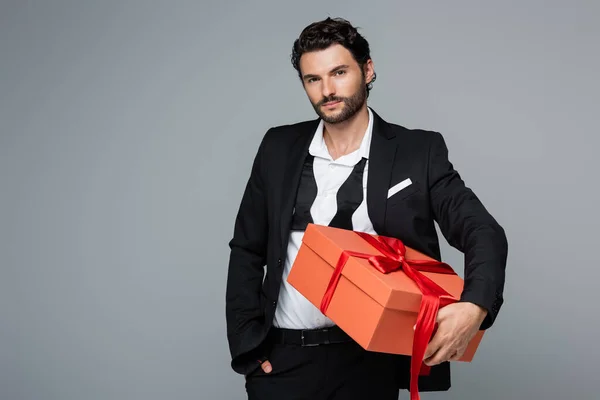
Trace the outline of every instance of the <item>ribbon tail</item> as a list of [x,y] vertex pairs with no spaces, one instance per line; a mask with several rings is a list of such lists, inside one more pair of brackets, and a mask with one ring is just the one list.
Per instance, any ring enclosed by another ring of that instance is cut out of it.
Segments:
[[359,257],[364,258],[369,258],[371,255],[352,251],[343,251],[340,256],[331,277],[320,305],[320,310],[324,315],[327,310],[335,292],[342,275],[342,272],[347,262],[351,256]]
[[423,373],[429,374],[429,367],[423,364],[424,356],[436,323],[437,312],[439,308],[439,297],[431,295],[423,295],[417,319],[413,343],[413,352],[411,360],[410,377],[410,400],[420,400],[418,388],[418,381],[419,375]]
[[341,277],[342,270],[346,263],[349,258],[349,254],[343,251],[339,259],[331,277],[327,288],[321,302],[320,307],[320,311],[325,314],[330,303],[338,283]]

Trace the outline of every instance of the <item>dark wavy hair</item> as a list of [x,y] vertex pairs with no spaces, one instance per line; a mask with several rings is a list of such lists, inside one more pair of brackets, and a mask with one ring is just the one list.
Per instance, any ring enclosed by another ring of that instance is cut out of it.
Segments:
[[[313,51],[323,50],[335,44],[339,44],[349,50],[355,60],[359,65],[364,74],[364,66],[371,57],[369,43],[350,22],[342,18],[333,18],[329,17],[324,20],[313,23],[304,28],[300,35],[294,42],[291,57],[292,64],[298,73],[299,78],[302,80],[302,74],[300,70],[300,58],[305,53]],[[372,80],[366,84],[368,95],[376,78],[375,73]]]

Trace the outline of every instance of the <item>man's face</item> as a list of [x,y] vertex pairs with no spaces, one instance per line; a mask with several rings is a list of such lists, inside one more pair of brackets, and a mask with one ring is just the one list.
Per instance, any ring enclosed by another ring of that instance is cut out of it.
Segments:
[[365,103],[367,96],[366,79],[372,79],[372,61],[368,61],[366,75],[347,49],[340,45],[331,45],[328,49],[303,54],[300,61],[300,69],[302,73],[304,88],[315,111],[325,122],[333,124],[343,122],[355,115]]

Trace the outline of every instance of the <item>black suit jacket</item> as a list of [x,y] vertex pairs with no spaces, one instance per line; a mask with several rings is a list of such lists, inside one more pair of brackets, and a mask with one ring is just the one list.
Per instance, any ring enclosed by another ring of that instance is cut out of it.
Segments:
[[[438,239],[434,224],[436,220],[448,244],[464,253],[464,270],[465,284],[461,300],[478,304],[489,311],[480,329],[491,327],[502,305],[507,253],[507,240],[503,229],[481,203],[472,190],[467,187],[449,160],[447,147],[441,134],[433,131],[412,130],[385,121],[374,111],[374,117],[367,186],[368,212],[377,234],[399,238],[407,245],[441,261]],[[319,119],[268,129],[259,147],[235,222],[233,237],[229,244],[231,249],[226,290],[226,313],[227,333],[233,369],[240,374],[247,374],[259,366],[256,359],[266,355],[265,336],[271,326],[277,304],[296,193],[304,160]],[[419,377],[420,391],[447,390],[450,386],[450,365],[446,362],[431,368],[431,375]],[[409,356],[398,356],[398,387],[409,389]],[[413,184],[387,200],[388,189],[408,177]]]

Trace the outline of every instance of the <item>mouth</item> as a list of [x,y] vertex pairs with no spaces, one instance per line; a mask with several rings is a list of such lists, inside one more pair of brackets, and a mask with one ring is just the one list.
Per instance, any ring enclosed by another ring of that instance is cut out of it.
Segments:
[[326,107],[331,107],[341,103],[341,101],[333,101],[331,102],[325,103],[321,106]]

